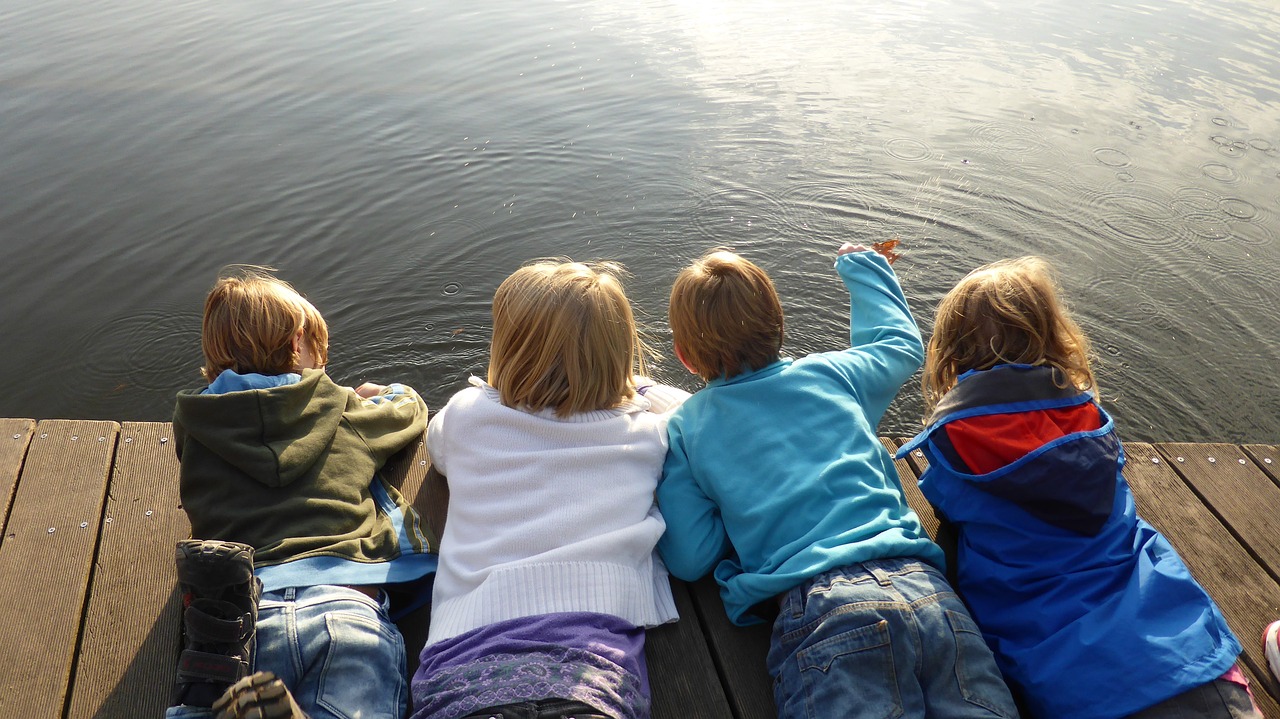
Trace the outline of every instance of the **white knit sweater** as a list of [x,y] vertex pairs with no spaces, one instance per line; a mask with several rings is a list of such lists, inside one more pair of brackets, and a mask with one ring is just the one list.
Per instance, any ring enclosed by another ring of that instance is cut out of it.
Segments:
[[576,611],[612,614],[639,626],[653,626],[678,619],[666,570],[653,549],[666,527],[653,499],[667,449],[666,417],[688,394],[657,384],[623,407],[557,418],[551,410],[532,413],[502,406],[498,391],[474,376],[470,387],[459,392],[430,421],[426,443],[435,467],[447,477],[450,497],[434,590],[428,644],[499,621],[548,613]]

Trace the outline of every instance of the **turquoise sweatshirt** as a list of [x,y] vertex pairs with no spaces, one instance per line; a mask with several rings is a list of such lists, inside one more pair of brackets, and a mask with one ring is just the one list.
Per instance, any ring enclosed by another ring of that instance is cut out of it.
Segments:
[[840,255],[835,266],[850,293],[850,350],[813,354],[798,360],[784,359],[758,370],[712,381],[677,410],[667,425],[670,443],[657,498],[668,527],[658,547],[672,575],[694,581],[713,569],[730,618],[740,626],[759,622],[749,609],[829,569],[880,558],[917,557],[942,569],[943,556],[906,503],[893,461],[876,436],[876,427],[893,398],[924,360],[920,335],[892,269],[882,257],[870,251]]

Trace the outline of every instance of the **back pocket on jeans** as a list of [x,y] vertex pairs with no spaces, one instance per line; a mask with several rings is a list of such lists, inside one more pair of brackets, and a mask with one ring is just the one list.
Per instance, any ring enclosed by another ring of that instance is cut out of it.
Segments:
[[395,625],[379,621],[377,616],[366,616],[352,612],[334,611],[324,614],[329,642],[318,682],[317,702],[336,716],[394,719],[403,715],[407,689],[404,641]]
[[807,717],[811,719],[826,719],[854,714],[861,716],[882,716],[888,719],[901,716],[903,712],[896,678],[888,621],[882,620],[876,624],[846,631],[808,646],[796,653],[800,683],[805,695]]

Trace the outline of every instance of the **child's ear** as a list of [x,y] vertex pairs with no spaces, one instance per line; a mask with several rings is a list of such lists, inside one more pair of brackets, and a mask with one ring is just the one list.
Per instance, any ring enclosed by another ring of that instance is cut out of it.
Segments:
[[691,373],[695,375],[699,375],[698,370],[686,360],[678,344],[673,343],[673,347],[677,358],[686,369]]
[[291,347],[294,354],[299,354],[304,337],[304,329],[299,329],[297,333],[295,333],[291,339]]

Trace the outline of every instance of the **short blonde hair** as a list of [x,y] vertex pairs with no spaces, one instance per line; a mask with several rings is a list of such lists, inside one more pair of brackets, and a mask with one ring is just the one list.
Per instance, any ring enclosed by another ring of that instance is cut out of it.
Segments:
[[635,396],[633,373],[646,374],[646,355],[650,353],[638,333],[632,310],[619,278],[624,272],[620,264],[609,262],[587,264],[571,262],[541,261],[520,268],[499,285],[492,304],[493,332],[487,380],[498,391],[503,405],[536,411],[550,407],[560,416],[615,407]]
[[932,335],[928,343],[922,383],[926,403],[930,409],[956,384],[960,375],[969,370],[984,370],[999,364],[1011,363],[1053,367],[1061,373],[1063,380],[1083,390],[1097,389],[1090,363],[1090,343],[1060,299],[1054,272],[1050,264],[1040,257],[1028,256],[999,261],[972,271],[947,293],[938,306]]
[[760,369],[778,360],[784,336],[783,310],[773,282],[760,267],[728,250],[716,249],[706,254],[680,272],[672,287],[669,304],[669,320],[675,344],[684,360],[705,380],[735,376],[743,372]]
[[239,373],[255,373],[274,375],[296,371],[300,354],[293,349],[292,340],[301,329],[319,367],[328,363],[328,327],[318,310],[286,282],[275,277],[271,268],[237,265],[221,275],[206,297],[202,326],[202,346],[205,362],[201,373],[210,383],[227,368]]

